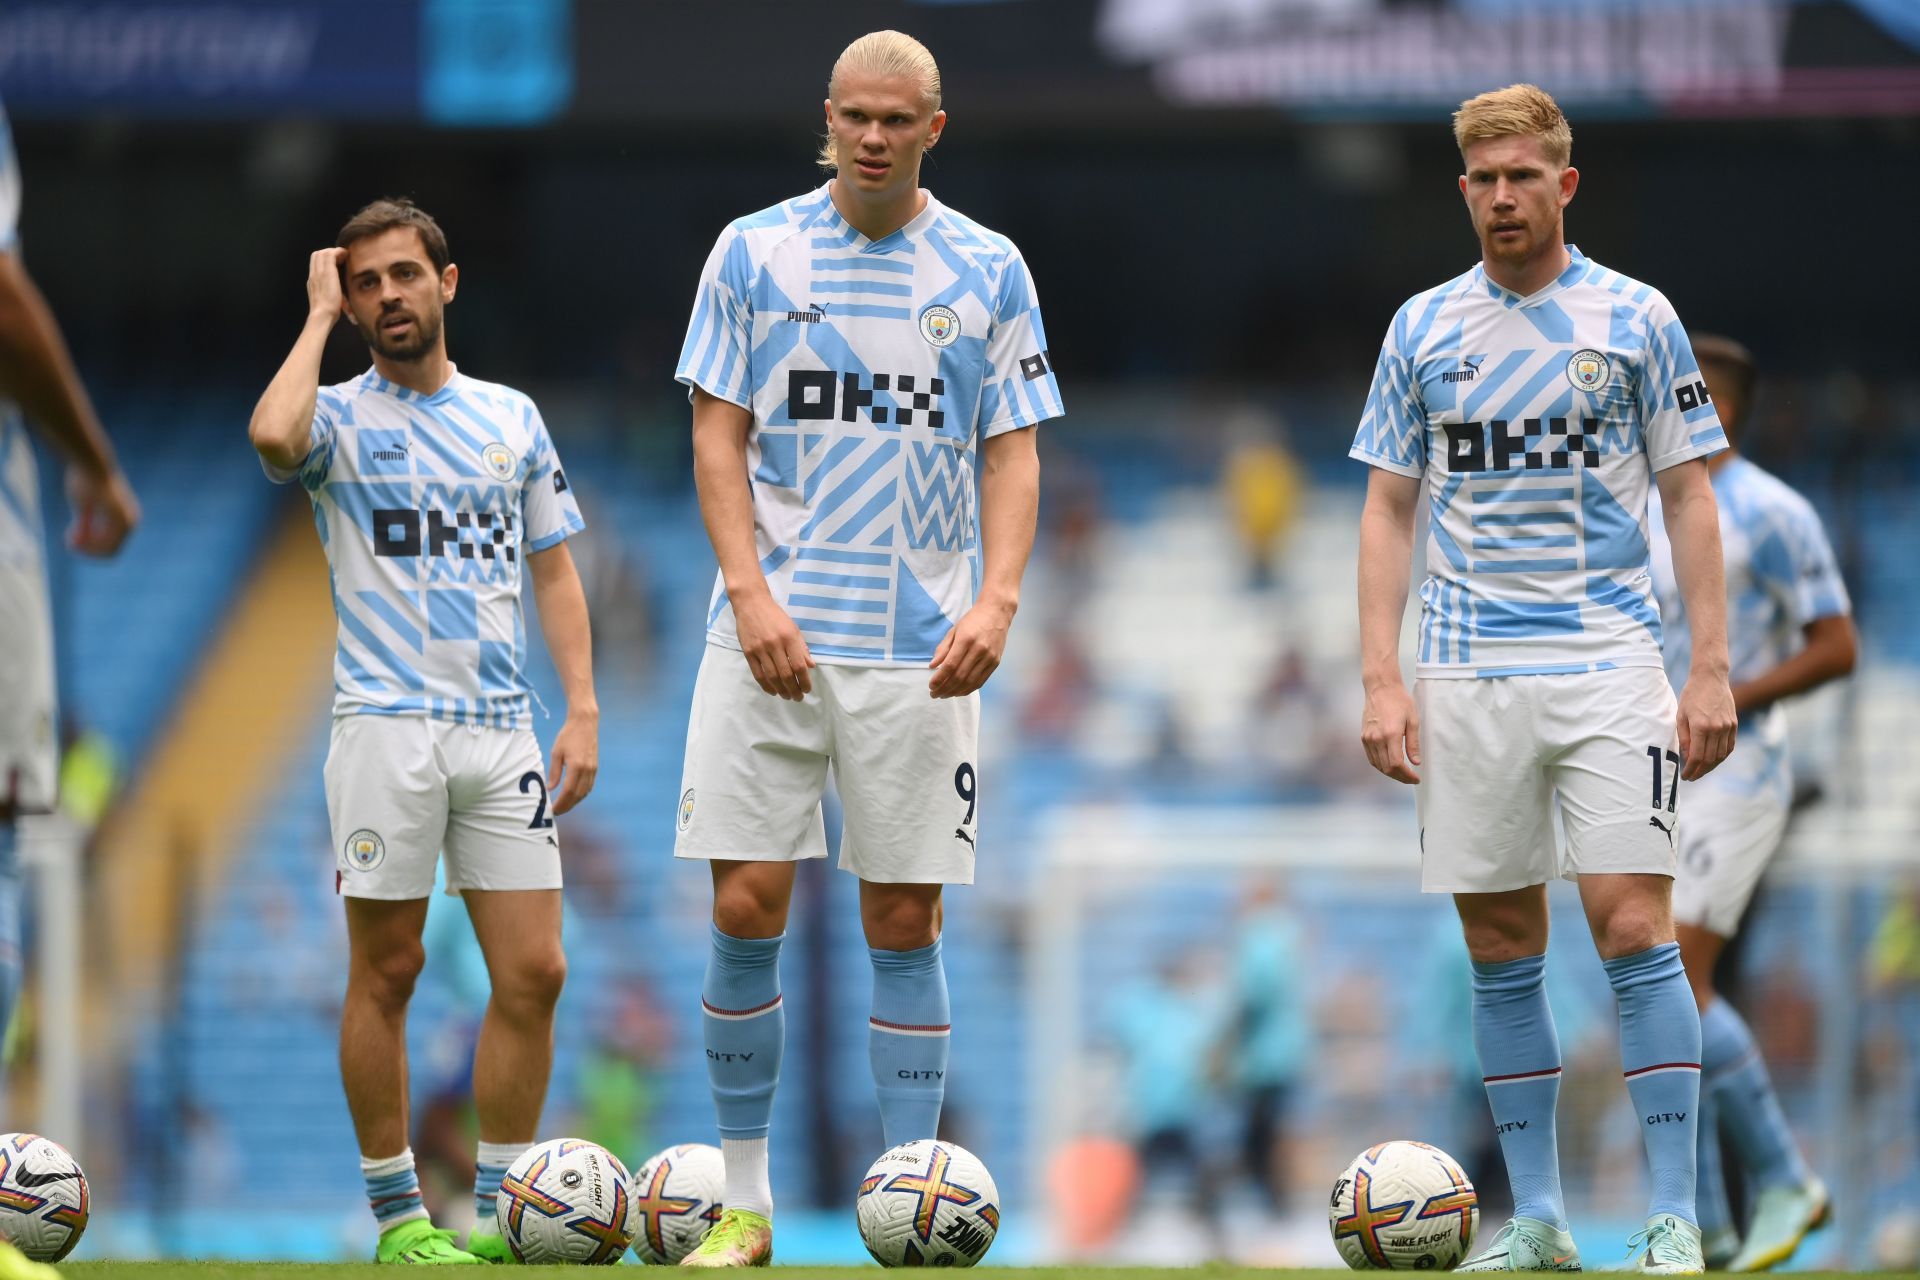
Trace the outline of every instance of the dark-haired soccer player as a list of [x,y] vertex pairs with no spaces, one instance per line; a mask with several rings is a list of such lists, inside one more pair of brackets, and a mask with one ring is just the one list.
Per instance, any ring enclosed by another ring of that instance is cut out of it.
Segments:
[[[75,513],[68,543],[82,555],[113,556],[140,519],[139,505],[70,359],[58,322],[21,261],[18,229],[22,184],[5,112],[0,109],[0,654],[0,840],[0,1037],[10,1023],[21,979],[20,883],[16,823],[21,814],[50,812],[57,802],[58,748],[53,641],[36,463],[28,432],[39,435],[66,463],[66,488]],[[52,1267],[33,1262],[0,1239],[0,1280],[28,1280],[57,1274]]]
[[[566,974],[561,944],[561,864],[555,819],[588,795],[597,771],[597,723],[587,607],[566,540],[585,527],[540,413],[523,393],[461,373],[448,358],[443,317],[459,280],[439,224],[411,202],[380,200],[362,209],[308,265],[309,320],[254,411],[249,434],[270,477],[308,490],[331,569],[338,625],[335,718],[325,780],[339,891],[345,901],[350,953],[341,1035],[341,1068],[384,1262],[437,1264],[511,1260],[492,1213],[503,1171],[534,1140],[552,1062],[553,1011]],[[427,1218],[408,1141],[405,1010],[424,959],[421,939],[436,867],[444,849],[447,892],[462,894],[492,979],[472,1075],[480,1132],[474,1233],[464,1253]],[[546,768],[531,728],[521,576],[530,570],[541,623],[569,705]],[[327,335],[344,315],[368,343],[373,366],[352,381],[321,389],[318,372]]]

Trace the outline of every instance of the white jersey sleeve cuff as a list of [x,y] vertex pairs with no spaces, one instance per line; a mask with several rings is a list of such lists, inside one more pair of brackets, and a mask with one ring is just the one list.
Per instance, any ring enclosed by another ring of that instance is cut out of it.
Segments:
[[1657,473],[1691,460],[1709,457],[1724,451],[1729,446],[1723,433],[1716,431],[1711,437],[1692,443],[1681,449],[1650,459],[1651,470]]
[[1355,445],[1349,452],[1349,457],[1363,462],[1371,466],[1409,478],[1419,479],[1424,477],[1424,467],[1409,465],[1363,449]]
[[694,389],[698,388],[717,398],[745,409],[751,410],[750,397],[743,391],[736,389],[727,389],[713,383],[710,379],[704,380],[685,370],[676,371],[674,380],[688,387],[688,401],[692,402]]

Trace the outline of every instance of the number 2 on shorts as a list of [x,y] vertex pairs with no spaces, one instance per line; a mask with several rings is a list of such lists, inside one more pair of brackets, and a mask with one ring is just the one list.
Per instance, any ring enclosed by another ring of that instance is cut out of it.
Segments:
[[533,818],[529,825],[530,830],[548,829],[554,826],[554,819],[548,813],[548,792],[544,779],[539,771],[528,771],[519,779],[519,789],[522,794],[527,794],[532,787],[538,787],[539,796]]

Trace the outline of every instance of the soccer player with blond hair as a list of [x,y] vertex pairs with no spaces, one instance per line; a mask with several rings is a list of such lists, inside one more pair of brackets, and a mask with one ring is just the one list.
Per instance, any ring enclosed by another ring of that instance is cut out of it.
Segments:
[[874,970],[869,1054],[886,1145],[934,1137],[943,1100],[950,1026],[940,938],[943,885],[972,883],[981,782],[978,691],[1000,663],[1035,531],[1039,473],[1034,426],[1062,412],[1031,276],[1012,242],[942,204],[919,185],[921,162],[946,129],[938,67],[923,44],[884,30],[854,40],[835,63],[828,88],[822,187],[731,223],[706,261],[676,377],[691,389],[696,488],[719,568],[688,731],[675,854],[711,862],[714,891],[710,959],[702,991],[707,1062],[726,1163],[725,1215],[683,1266],[765,1265],[773,1246],[767,1139],[785,1032],[778,963],[798,859],[826,856],[820,799],[831,769],[846,815],[838,862],[860,878],[860,915]]
[[[1387,332],[1351,455],[1372,467],[1360,531],[1359,596],[1365,702],[1362,737],[1369,760],[1385,775],[1416,786],[1424,890],[1453,893],[1473,965],[1473,1034],[1513,1190],[1515,1215],[1462,1270],[1578,1270],[1561,1192],[1554,1122],[1562,1060],[1544,985],[1549,879],[1576,878],[1591,933],[1618,1001],[1624,1074],[1654,1177],[1649,1215],[1629,1249],[1636,1270],[1678,1275],[1703,1269],[1693,1197],[1702,1029],[1678,950],[1671,904],[1679,782],[1702,777],[1728,755],[1735,737],[1717,509],[1705,459],[1727,445],[1682,325],[1659,291],[1592,261],[1564,239],[1564,214],[1579,185],[1569,125],[1552,97],[1532,85],[1514,85],[1465,101],[1453,121],[1465,170],[1458,183],[1482,250],[1478,266],[1404,303]],[[1678,590],[1692,624],[1693,649],[1678,702],[1662,668],[1660,617],[1649,570],[1648,499],[1659,486]],[[1422,481],[1428,489],[1427,563],[1412,694],[1403,685],[1398,644]],[[1556,848],[1556,809],[1566,837]]]

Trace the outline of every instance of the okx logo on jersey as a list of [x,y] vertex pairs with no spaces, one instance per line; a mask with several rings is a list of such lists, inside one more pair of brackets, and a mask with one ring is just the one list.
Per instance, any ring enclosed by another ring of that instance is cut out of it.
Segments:
[[423,514],[414,509],[375,508],[372,513],[374,554],[386,558],[414,558],[424,556],[431,560],[455,560],[514,563],[517,558],[513,515],[464,511],[449,514],[432,507]]
[[1442,424],[1447,438],[1447,470],[1457,474],[1527,470],[1570,471],[1576,458],[1586,466],[1598,466],[1602,449],[1608,446],[1610,434],[1597,419],[1584,419],[1572,424],[1566,418],[1554,417],[1543,420],[1534,418],[1511,422],[1505,420]]
[[943,377],[920,378],[910,374],[873,374],[868,377],[855,373],[794,369],[788,373],[788,414],[797,421],[838,419],[849,423],[858,421],[863,412],[876,425],[912,426],[917,422],[937,431],[945,426],[946,415],[941,405],[947,387]]

